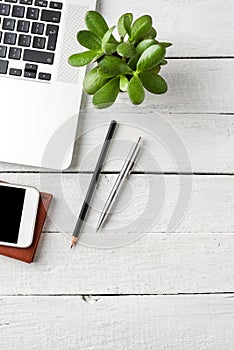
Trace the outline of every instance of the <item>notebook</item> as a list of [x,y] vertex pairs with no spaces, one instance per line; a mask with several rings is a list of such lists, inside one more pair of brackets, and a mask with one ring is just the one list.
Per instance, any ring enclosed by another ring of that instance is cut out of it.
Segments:
[[16,259],[22,261],[26,263],[32,263],[34,258],[39,241],[43,227],[47,214],[48,209],[52,198],[51,194],[41,192],[39,202],[37,215],[34,232],[34,236],[33,241],[31,246],[27,248],[19,248],[4,246],[0,246],[0,254],[8,257]]

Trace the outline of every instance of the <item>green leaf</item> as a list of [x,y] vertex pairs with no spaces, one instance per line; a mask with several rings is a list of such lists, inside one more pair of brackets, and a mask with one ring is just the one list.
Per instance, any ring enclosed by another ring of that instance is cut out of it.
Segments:
[[106,78],[109,74],[109,77],[124,74],[131,73],[132,71],[131,69],[126,62],[122,61],[120,58],[113,56],[105,56],[99,63],[100,71],[104,73]]
[[153,27],[152,27],[149,32],[145,35],[144,39],[152,39],[156,38],[157,34],[157,32],[155,28]]
[[155,73],[151,72],[145,72],[138,75],[143,85],[146,89],[152,93],[157,94],[162,94],[166,93],[167,89],[167,84],[165,80],[159,75]]
[[165,48],[172,46],[172,43],[166,42],[159,42],[159,44]]
[[95,34],[101,39],[102,39],[105,34],[108,30],[108,26],[105,20],[101,14],[96,11],[88,11],[86,14],[85,18],[85,22],[88,29]]
[[133,104],[140,104],[144,101],[145,95],[144,89],[142,84],[141,81],[138,76],[133,76],[130,81],[128,85],[127,91],[130,99]]
[[120,78],[120,90],[126,92],[127,90],[129,81],[128,80],[125,76],[121,75]]
[[130,38],[131,34],[131,25],[133,20],[133,16],[130,12],[128,15],[128,17],[125,17],[124,21],[124,25],[127,33]]
[[92,101],[95,107],[100,109],[110,107],[115,101],[117,97],[120,90],[119,89],[119,84],[120,78],[118,77],[114,77],[116,78],[113,78],[109,81],[96,92],[93,97]]
[[103,46],[103,50],[104,50],[106,54],[114,54],[112,53],[116,52],[117,47],[119,43],[107,43],[107,44]]
[[128,58],[132,57],[136,54],[136,50],[134,46],[135,45],[131,45],[133,44],[126,42],[122,42],[124,43],[119,44],[117,48],[117,52],[120,56]]
[[110,30],[109,28],[103,37],[102,40],[102,48],[104,48],[109,41],[111,37],[113,31],[115,27],[114,25],[112,28],[111,26]]
[[151,70],[149,71],[146,72],[149,73],[147,72],[159,73],[161,69],[161,66],[159,65],[157,66]]
[[98,71],[101,77],[110,79],[111,78],[116,77],[114,76],[118,76],[114,73],[106,72],[101,69],[103,68],[98,68]]
[[79,32],[78,31],[77,38],[78,42],[83,46],[91,50],[100,50],[101,48],[101,41],[99,37],[98,37],[93,33],[89,31],[84,30]]
[[136,70],[137,63],[140,57],[141,56],[137,54],[128,61],[128,65],[130,66],[132,70]]
[[80,53],[74,54],[73,55],[69,57],[68,61],[70,65],[77,67],[85,66],[86,65],[93,61],[97,60],[99,58],[103,55],[103,53],[99,51],[85,51]]
[[140,72],[150,70],[154,68],[156,66],[162,61],[164,57],[166,52],[165,48],[158,44],[151,46],[145,51],[144,51],[139,60],[137,64],[137,70]]
[[156,40],[152,39],[145,39],[139,43],[136,48],[138,54],[140,55],[149,47],[158,43]]
[[119,18],[117,26],[118,32],[121,38],[124,38],[127,33],[130,37],[131,26],[131,22],[132,24],[133,17],[132,13],[127,13],[125,14],[124,14]]
[[162,66],[169,64],[168,63],[168,61],[164,59],[160,62],[161,67]]
[[150,30],[152,27],[152,20],[151,16],[145,15],[137,19],[133,24],[131,30],[131,36],[129,41],[133,41],[138,40],[145,36]]
[[94,67],[96,68],[91,69],[86,75],[83,82],[83,86],[86,93],[92,95],[96,93],[109,79],[108,78],[104,78],[100,75],[98,71],[98,67]]

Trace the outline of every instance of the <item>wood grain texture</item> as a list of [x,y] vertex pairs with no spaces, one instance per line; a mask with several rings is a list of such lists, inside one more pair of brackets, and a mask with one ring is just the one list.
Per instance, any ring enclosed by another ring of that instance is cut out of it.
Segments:
[[[171,350],[204,349],[208,350],[233,349],[234,345],[233,324],[234,309],[233,294],[215,296],[211,295],[199,296],[166,296],[154,297],[150,296],[140,297],[106,297],[86,298],[87,303],[80,297],[59,297],[55,298],[41,297],[33,297],[1,298],[0,303],[1,321],[0,319],[1,340],[0,349],[4,350],[9,348],[13,350],[24,349],[38,350],[42,348],[46,350],[54,349],[59,350],[120,350],[124,349]],[[18,306],[18,312],[15,311],[16,302]]]
[[[0,276],[0,295],[15,295],[20,294],[27,295],[31,294],[36,295],[108,294],[162,294],[234,292],[234,278],[233,274],[234,264],[234,240],[232,234],[208,234],[204,233],[194,235],[189,233],[172,235],[166,234],[148,234],[134,242],[117,249],[113,248],[103,249],[98,240],[93,237],[93,248],[80,244],[71,252],[69,241],[64,235],[45,233],[41,239],[34,264],[29,265],[1,256],[0,261],[2,268]],[[109,241],[108,234],[103,234],[102,240]],[[119,240],[125,238],[119,233]]]
[[[234,180],[234,176],[184,175],[164,175],[163,172],[188,173],[219,173],[234,174],[233,142],[234,84],[234,50],[233,44],[234,24],[233,20],[234,4],[232,0],[199,0],[195,2],[180,0],[119,1],[98,0],[98,8],[107,18],[110,25],[114,24],[121,13],[131,11],[136,16],[146,13],[152,14],[159,39],[173,42],[173,46],[168,50],[169,64],[161,72],[168,82],[169,93],[160,97],[148,94],[143,106],[132,106],[124,94],[111,109],[100,111],[93,109],[90,98],[84,95],[78,129],[78,139],[70,173],[55,174],[48,170],[40,174],[41,169],[0,163],[0,179],[16,183],[33,185],[44,191],[53,193],[54,197],[39,246],[34,264],[30,265],[0,256],[1,271],[0,278],[0,350],[42,350],[78,350],[229,350],[234,348],[233,323],[233,297],[234,287],[234,241],[233,237],[234,227]],[[118,172],[131,144],[140,134],[144,137],[143,149],[136,170],[147,173],[131,176],[104,230],[97,235],[93,232],[101,209],[117,174],[103,174],[98,190],[77,248],[71,252],[69,248],[70,236],[92,174],[73,174],[73,172],[93,171],[100,146],[110,119],[116,119],[121,123],[104,169],[109,172]],[[169,225],[174,217],[179,225]],[[39,173],[27,175],[26,171]]]
[[177,0],[170,0],[146,1],[132,0],[128,2],[124,0],[120,0],[116,3],[106,0],[100,0],[98,3],[98,8],[108,20],[109,25],[113,26],[116,22],[119,16],[126,12],[132,12],[136,18],[143,14],[150,14],[153,18],[154,24],[158,32],[158,39],[172,42],[173,46],[168,51],[169,56],[179,57],[212,56],[234,56],[233,40],[234,32],[234,25],[232,20],[234,12],[234,5],[232,0],[199,0],[195,2],[191,1]]
[[[113,116],[119,123],[117,131],[109,152],[103,171],[119,171],[127,154],[128,151],[138,135],[142,136],[143,140],[141,145],[142,151],[137,163],[136,171],[151,172],[185,172],[189,173],[193,172],[210,173],[234,173],[234,159],[232,151],[234,147],[234,123],[232,115],[198,114],[164,114],[153,112],[153,110],[135,112],[131,110],[125,113],[117,114]],[[96,113],[86,113],[81,116],[79,126],[80,128],[71,168],[67,171],[93,171],[95,166],[97,155],[100,151],[110,116],[108,112],[99,113],[97,118]]]
[[[172,60],[164,70],[162,75],[166,77],[169,84],[169,92],[163,96],[148,94],[146,100],[142,106],[133,106],[125,95],[120,96],[116,104],[112,108],[105,110],[96,110],[91,104],[90,97],[84,96],[78,129],[77,143],[72,166],[68,171],[93,171],[97,156],[98,149],[101,145],[110,119],[117,119],[121,125],[115,137],[120,140],[114,144],[108,159],[108,163],[104,169],[114,171],[119,171],[126,150],[139,134],[142,134],[147,152],[143,152],[139,166],[145,171],[208,172],[233,172],[234,167],[232,154],[233,144],[233,115],[218,115],[222,113],[234,113],[234,60]],[[39,171],[40,169],[0,163],[0,171]],[[177,151],[179,160],[177,165],[170,153],[171,147]],[[188,153],[191,165],[184,164],[184,151]]]
[[[148,233],[175,232],[182,233],[186,232],[197,233],[234,233],[233,219],[234,215],[234,195],[233,191],[234,185],[234,176],[209,176],[145,175],[141,175],[132,175],[125,185],[124,189],[112,211],[115,214],[110,217],[102,231],[109,234],[111,238],[116,236],[116,233],[130,233],[134,235]],[[36,186],[42,191],[52,193],[54,196],[44,230],[54,232],[62,232],[71,234],[73,229],[89,183],[92,175],[81,174],[1,174],[1,179],[12,183],[25,184]],[[83,229],[83,233],[91,233],[95,232],[96,225],[102,208],[117,175],[111,174],[102,176],[90,211]],[[176,208],[178,222],[174,221],[175,226],[170,226]],[[98,239],[101,240],[101,233]],[[84,235],[85,239],[89,237]]]
[[[229,174],[234,172],[234,159],[232,151],[234,147],[234,124],[232,115],[196,114],[160,114],[156,113],[140,114],[137,115],[130,111],[128,113],[114,116],[119,123],[115,138],[112,143],[103,171],[119,171],[131,145],[139,134],[143,137],[141,157],[139,157],[136,168],[133,170],[148,172],[172,172],[189,173],[193,172],[204,173],[216,173]],[[97,117],[95,113],[90,115],[86,114],[81,116],[79,124],[79,135],[77,139],[72,165],[66,172],[89,171],[93,171],[97,160],[97,156],[100,151],[110,117],[108,112],[105,112]],[[13,171],[39,171],[38,168],[26,167],[4,163],[0,163],[0,172]],[[51,170],[45,169],[46,173]]]
[[[125,113],[126,109],[132,111],[136,112],[136,114],[153,113],[204,113],[234,113],[234,107],[233,95],[234,91],[234,59],[214,59],[210,60],[204,59],[186,59],[184,60],[170,60],[167,66],[163,67],[160,73],[167,81],[169,88],[167,93],[163,95],[156,95],[148,93],[143,104],[139,106],[132,105],[129,100],[127,94],[122,94],[117,101],[107,112],[112,115]],[[88,101],[83,100],[83,106],[88,114],[95,112],[97,116],[102,114],[103,110],[95,111],[88,98]]]

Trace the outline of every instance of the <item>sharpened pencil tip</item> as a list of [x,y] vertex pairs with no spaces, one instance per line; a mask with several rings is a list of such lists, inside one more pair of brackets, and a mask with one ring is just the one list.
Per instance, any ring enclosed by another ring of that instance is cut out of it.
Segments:
[[70,249],[74,248],[76,246],[78,239],[78,238],[73,236],[71,242],[71,244]]

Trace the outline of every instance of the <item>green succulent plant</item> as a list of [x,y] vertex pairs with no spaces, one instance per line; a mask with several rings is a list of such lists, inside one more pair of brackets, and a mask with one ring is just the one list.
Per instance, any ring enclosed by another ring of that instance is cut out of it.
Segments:
[[115,101],[120,91],[127,92],[132,103],[137,105],[143,103],[145,96],[145,89],[154,94],[164,94],[167,90],[167,82],[158,74],[162,66],[167,64],[165,58],[166,48],[173,44],[165,42],[160,42],[156,40],[157,33],[155,29],[152,25],[152,18],[148,15],[144,15],[140,17],[133,22],[133,15],[130,13],[125,13],[118,19],[117,28],[119,36],[119,40],[114,39],[113,32],[116,26],[109,28],[105,20],[100,13],[93,11],[87,11],[85,18],[85,22],[88,29],[78,32],[77,37],[78,42],[89,50],[79,53],[74,54],[68,58],[69,64],[75,67],[79,67],[96,62],[97,65],[88,72],[84,78],[83,87],[87,94],[93,95],[92,102],[96,108],[106,108],[111,106]]

